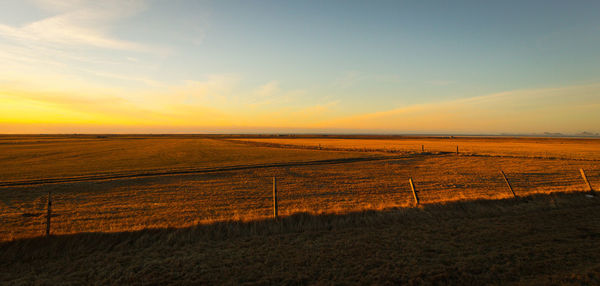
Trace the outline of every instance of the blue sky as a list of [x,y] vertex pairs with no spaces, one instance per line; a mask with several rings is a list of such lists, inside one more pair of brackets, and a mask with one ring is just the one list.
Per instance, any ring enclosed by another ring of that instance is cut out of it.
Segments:
[[109,1],[38,0],[34,1],[4,1],[0,3],[0,70],[0,133],[167,132],[328,132],[467,133],[600,132],[600,10],[600,1],[205,1]]

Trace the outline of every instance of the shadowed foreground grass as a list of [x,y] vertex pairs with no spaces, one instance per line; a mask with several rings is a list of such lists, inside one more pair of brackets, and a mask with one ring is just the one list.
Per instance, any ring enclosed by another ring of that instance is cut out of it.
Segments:
[[140,284],[148,285],[179,284],[445,284],[464,285],[497,284],[555,284],[600,285],[600,199],[585,197],[583,193],[556,194],[535,195],[522,200],[482,200],[429,205],[419,208],[406,208],[359,212],[340,215],[325,214],[319,215],[295,214],[276,221],[266,220],[247,222],[230,221],[179,229],[150,229],[132,232],[110,233],[87,233],[17,240],[0,244],[0,280],[7,284]]

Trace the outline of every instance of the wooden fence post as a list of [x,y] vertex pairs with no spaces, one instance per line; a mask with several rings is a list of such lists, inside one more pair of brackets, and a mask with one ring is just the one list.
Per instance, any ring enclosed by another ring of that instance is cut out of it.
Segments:
[[588,189],[593,195],[594,191],[589,181],[588,180],[586,175],[583,169],[581,168],[580,167],[580,172],[582,176],[583,180],[584,180],[588,187]]
[[459,155],[459,148],[457,144],[456,149],[456,155]]
[[277,219],[278,217],[278,210],[277,191],[277,186],[276,177],[273,177],[273,211],[274,219]]
[[409,181],[410,185],[415,201],[418,206],[419,204],[419,200],[416,189],[415,188],[414,184],[411,177],[410,179],[409,177]]
[[51,193],[49,190],[48,194],[47,211],[46,231],[46,236],[48,236],[50,235],[51,225],[51,207],[52,203],[51,198]]
[[420,149],[422,149],[422,153],[424,153],[424,145],[421,145],[422,148]]
[[500,170],[501,173],[508,187],[512,194],[513,194],[514,198],[517,198],[517,196],[513,189],[504,172],[502,171],[504,170]]

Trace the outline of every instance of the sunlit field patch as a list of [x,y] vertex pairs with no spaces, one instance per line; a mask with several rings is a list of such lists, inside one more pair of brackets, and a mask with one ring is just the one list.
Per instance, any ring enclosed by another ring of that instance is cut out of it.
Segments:
[[[415,205],[407,178],[413,178],[422,205],[482,199],[496,200],[513,197],[498,171],[504,170],[518,197],[541,193],[587,191],[578,169],[585,169],[592,183],[597,186],[600,170],[598,160],[585,160],[529,157],[530,150],[524,149],[523,156],[457,156],[451,153],[431,154],[407,153],[399,157],[382,157],[380,151],[347,151],[311,150],[257,146],[249,144],[204,138],[200,139],[178,138],[144,139],[87,138],[83,140],[73,139],[67,143],[53,141],[2,146],[17,158],[5,165],[30,162],[31,168],[21,168],[16,178],[54,177],[63,174],[85,174],[99,170],[136,172],[159,168],[176,169],[201,165],[205,166],[252,165],[258,163],[291,163],[283,166],[265,166],[226,171],[204,172],[181,175],[157,176],[84,181],[69,183],[14,186],[0,188],[1,218],[0,241],[42,235],[45,228],[45,214],[48,192],[52,192],[53,201],[52,234],[63,234],[86,232],[114,232],[161,227],[181,227],[230,220],[247,221],[272,217],[272,177],[278,178],[279,215],[286,216],[301,212],[316,213],[347,213],[353,211],[411,207]],[[297,165],[296,162],[337,158],[349,158],[374,156],[378,160],[316,165]],[[62,171],[51,168],[52,160],[58,160],[65,167]],[[90,164],[87,159],[98,155],[99,150],[103,150],[97,164]],[[128,156],[126,160],[111,160],[114,152]],[[2,170],[5,178],[18,171],[7,167]],[[35,158],[28,155],[29,148],[39,151],[40,156]],[[564,140],[562,145],[570,149],[570,140]],[[486,148],[502,145],[489,143]],[[577,140],[573,148],[581,148]]]

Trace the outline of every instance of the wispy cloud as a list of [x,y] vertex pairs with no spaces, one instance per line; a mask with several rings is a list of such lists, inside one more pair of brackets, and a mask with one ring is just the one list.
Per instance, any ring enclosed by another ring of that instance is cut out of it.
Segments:
[[279,85],[279,81],[271,81],[267,83],[263,85],[262,85],[258,88],[257,89],[255,93],[261,97],[266,97],[271,96],[280,91]]
[[282,89],[278,81],[273,80],[261,85],[249,94],[244,96],[248,102],[247,106],[253,109],[274,105],[280,105],[284,104],[288,102],[295,96],[302,92],[298,90],[291,91]]
[[[161,59],[167,51],[163,48],[118,38],[114,33],[119,27],[120,22],[143,11],[146,7],[145,1],[131,0],[82,1],[72,0],[36,0],[32,2],[45,12],[49,16],[18,26],[10,26],[0,21],[0,59],[4,63],[0,67],[0,73],[5,81],[24,82],[32,86],[41,85],[57,86],[63,84],[63,89],[73,90],[75,86],[85,86],[112,85],[112,87],[127,86],[164,87],[163,83],[151,77],[154,64],[147,61],[139,61],[140,57],[146,59]],[[43,80],[50,78],[61,78],[65,81]]]
[[446,86],[456,84],[456,82],[455,81],[447,80],[430,80],[432,81],[427,81],[424,83],[437,86]]
[[[20,89],[0,88],[0,121],[5,123],[5,128],[12,128],[11,125],[28,124],[64,124],[79,125],[94,124],[99,125],[146,126],[150,125],[161,126],[218,125],[229,123],[227,116],[215,109],[202,105],[196,105],[182,104],[176,101],[167,104],[166,98],[162,97],[164,103],[156,105],[143,105],[133,99],[128,99],[103,91],[97,91],[93,94],[88,93],[84,96],[71,92],[29,91]],[[152,101],[152,95],[146,94],[142,97]],[[0,133],[5,131],[0,128]]]
[[[271,81],[248,90],[240,89],[241,76],[229,74],[213,74],[200,79],[184,81],[177,85],[160,86],[151,90],[145,89],[126,91],[116,88],[107,88],[100,86],[93,88],[70,78],[50,78],[43,81],[62,82],[68,81],[73,84],[52,86],[41,83],[32,86],[27,82],[0,82],[0,120],[11,123],[0,128],[0,132],[7,132],[22,124],[61,124],[82,126],[86,124],[141,126],[170,126],[175,129],[184,126],[225,126],[267,127],[280,126],[301,127],[335,116],[332,112],[341,101],[330,100],[326,97],[319,102],[313,103],[302,100],[302,92],[297,90],[282,90],[277,81]],[[265,105],[260,105],[255,108],[247,108],[254,100],[271,100]],[[34,130],[32,125],[28,125],[28,130]],[[289,102],[292,98],[297,101]]]
[[227,103],[231,97],[232,91],[238,84],[240,80],[240,76],[233,74],[211,74],[200,80],[187,80],[183,82],[183,85],[173,86],[170,87],[167,92],[181,99],[188,104],[196,104],[200,103],[205,105],[219,103]]
[[26,24],[20,27],[14,27],[0,23],[0,36],[23,42],[54,44],[74,46],[89,46],[109,49],[139,51],[152,51],[149,47],[133,42],[116,38],[109,33],[115,22],[125,17],[130,16],[142,10],[144,6],[142,1],[67,1],[45,0],[36,2],[42,7],[56,12],[56,15]]
[[294,113],[294,114],[300,118],[304,117],[309,118],[314,117],[318,115],[322,115],[322,114],[331,112],[334,107],[338,106],[341,102],[341,100],[334,100],[336,101],[332,101],[320,104],[317,104],[303,108]]
[[600,131],[597,122],[600,122],[600,88],[600,84],[584,85],[549,88],[516,90],[468,98],[432,103],[412,105],[389,110],[337,119],[322,123],[317,127],[351,128],[373,130],[385,130],[401,132],[540,132],[548,131],[561,132]]
[[332,83],[332,87],[339,89],[343,89],[351,87],[357,84],[357,83],[365,78],[365,75],[357,71],[353,70],[351,71],[346,71],[341,74],[341,75],[334,79]]
[[[403,77],[397,74],[391,73],[367,73],[355,70],[349,70],[343,72],[334,79],[331,83],[331,87],[338,89],[342,89],[351,88],[362,84],[366,82],[389,83],[400,83],[406,81]],[[440,81],[440,83],[449,84],[453,82]]]

